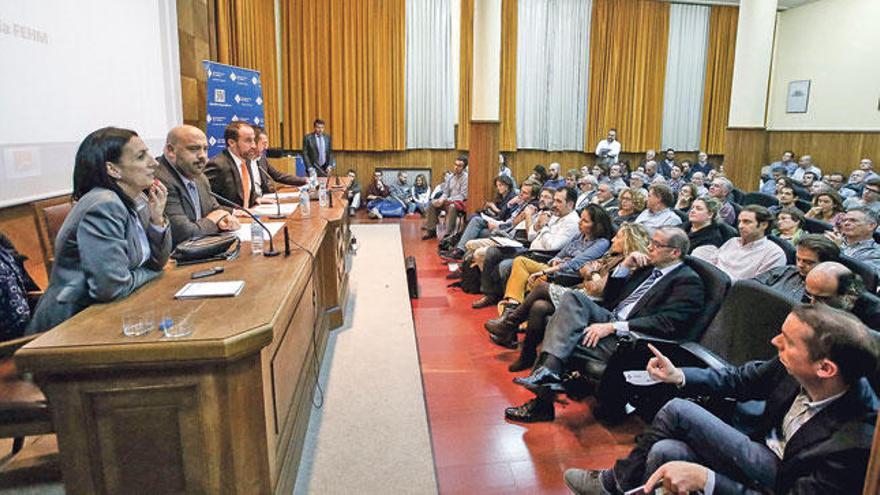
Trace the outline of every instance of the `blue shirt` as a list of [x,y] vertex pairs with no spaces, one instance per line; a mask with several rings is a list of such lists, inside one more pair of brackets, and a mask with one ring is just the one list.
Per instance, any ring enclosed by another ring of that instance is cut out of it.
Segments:
[[565,186],[565,177],[560,177],[556,179],[549,179],[543,184],[542,188],[552,188],[557,190]]
[[584,235],[579,235],[563,247],[551,261],[558,261],[562,262],[558,273],[569,275],[578,275],[578,270],[588,262],[600,258],[610,247],[610,241],[604,238],[594,239],[585,239]]

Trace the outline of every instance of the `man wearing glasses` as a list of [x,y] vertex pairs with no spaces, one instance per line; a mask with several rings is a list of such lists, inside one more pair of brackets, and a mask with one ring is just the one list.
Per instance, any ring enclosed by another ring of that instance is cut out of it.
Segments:
[[[523,422],[552,421],[554,417],[554,392],[561,390],[561,378],[565,362],[578,344],[584,345],[592,361],[604,363],[616,352],[619,338],[626,336],[632,331],[673,339],[684,338],[694,318],[703,311],[705,291],[702,279],[681,259],[689,251],[689,241],[686,233],[678,227],[659,227],[653,234],[648,253],[633,252],[618,266],[608,279],[601,304],[592,300],[580,291],[569,291],[563,295],[555,313],[548,323],[539,364],[528,377],[513,380],[536,394],[537,398],[521,406],[508,408],[504,415],[509,419]],[[622,411],[607,411],[606,419],[613,422]]]
[[880,274],[880,246],[873,240],[873,235],[878,225],[878,214],[867,207],[861,206],[847,211],[840,225],[840,232],[826,232],[826,236],[841,246],[842,253],[853,258],[868,263]]
[[862,321],[868,328],[880,328],[880,300],[874,295],[867,292],[861,282],[850,269],[838,262],[824,262],[816,265],[805,278],[804,301],[812,304],[821,303],[851,313]]
[[880,177],[875,176],[863,180],[863,186],[862,193],[860,198],[849,198],[844,203],[844,207],[848,210],[857,207],[867,207],[876,214],[880,214]]

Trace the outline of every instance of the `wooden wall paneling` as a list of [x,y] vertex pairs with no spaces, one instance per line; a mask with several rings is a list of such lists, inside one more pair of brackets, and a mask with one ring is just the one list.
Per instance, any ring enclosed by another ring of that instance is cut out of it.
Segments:
[[859,161],[863,158],[872,158],[876,165],[880,160],[880,132],[836,132],[814,131],[769,131],[768,147],[764,162],[769,163],[776,162],[785,150],[792,150],[799,156],[808,154],[812,156],[815,162],[824,173],[832,172],[839,172],[847,174],[858,167]]
[[196,126],[202,129],[206,129],[206,77],[202,65],[202,60],[214,60],[215,38],[213,16],[213,0],[177,0],[179,51],[183,123]]
[[762,128],[728,128],[725,140],[725,173],[735,186],[746,191],[757,190],[761,169],[765,163],[765,157],[767,153],[767,131]]
[[494,179],[498,174],[498,157],[500,146],[500,121],[480,121],[472,120],[470,124],[470,151],[468,169],[468,212],[473,213],[482,209],[484,203],[494,198]]

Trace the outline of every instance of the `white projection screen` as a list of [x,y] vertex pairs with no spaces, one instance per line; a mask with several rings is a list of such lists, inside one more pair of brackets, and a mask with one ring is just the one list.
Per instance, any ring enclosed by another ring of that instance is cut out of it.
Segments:
[[154,156],[159,155],[168,129],[182,122],[176,4],[175,0],[0,0],[0,58],[3,68],[0,72],[0,207],[23,203],[72,191],[72,173],[76,149],[86,135],[96,129],[111,125],[135,130],[146,142]]

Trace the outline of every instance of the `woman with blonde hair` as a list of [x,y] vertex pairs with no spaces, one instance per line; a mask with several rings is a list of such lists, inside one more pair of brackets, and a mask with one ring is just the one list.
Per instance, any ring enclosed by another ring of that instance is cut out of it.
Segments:
[[624,222],[633,222],[644,209],[646,205],[646,201],[644,196],[631,188],[624,188],[619,192],[618,197],[619,207],[615,210],[609,212],[610,217],[613,225],[618,229]]
[[585,281],[577,286],[569,288],[556,284],[544,282],[537,285],[526,297],[523,303],[510,312],[505,312],[501,317],[488,321],[484,326],[490,333],[492,341],[504,347],[515,348],[517,341],[516,336],[519,325],[527,321],[526,333],[519,358],[507,368],[513,372],[521,371],[532,367],[537,356],[537,346],[542,342],[547,318],[554,313],[562,295],[568,290],[583,290],[590,298],[601,299],[608,276],[629,254],[636,251],[647,254],[650,237],[647,230],[642,225],[631,223],[624,223],[612,240],[611,246],[607,253],[599,259],[587,263],[578,271]]

